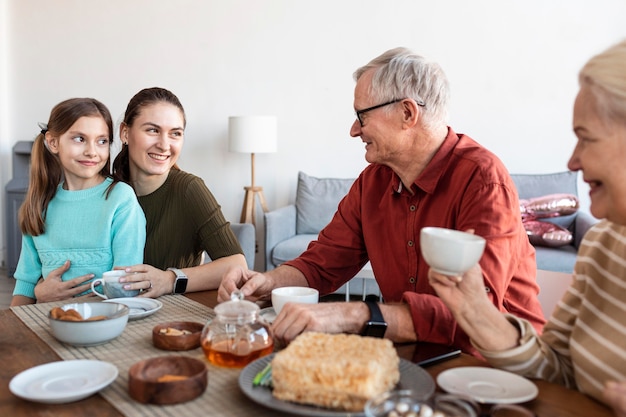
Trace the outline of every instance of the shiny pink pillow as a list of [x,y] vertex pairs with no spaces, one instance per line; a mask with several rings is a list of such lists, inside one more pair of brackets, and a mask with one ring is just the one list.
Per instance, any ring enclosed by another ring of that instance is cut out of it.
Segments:
[[571,244],[573,237],[570,231],[559,226],[551,223],[535,220],[525,220],[523,224],[529,238],[531,244],[535,246],[558,247]]
[[571,232],[565,228],[548,221],[540,221],[536,219],[552,219],[573,214],[579,209],[579,201],[575,195],[567,194],[551,194],[543,196],[524,200],[520,200],[520,209],[523,223],[531,244],[535,246],[557,247],[571,244],[573,237]]
[[569,215],[575,213],[579,207],[579,201],[575,195],[567,194],[552,194],[524,200],[520,200],[520,207],[522,218],[523,220],[527,219],[550,218]]

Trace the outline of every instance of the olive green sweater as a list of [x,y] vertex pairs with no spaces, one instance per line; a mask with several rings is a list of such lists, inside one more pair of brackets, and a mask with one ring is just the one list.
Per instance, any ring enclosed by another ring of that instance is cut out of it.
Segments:
[[203,251],[207,252],[211,259],[215,260],[219,258],[243,252],[229,224],[225,219],[217,202],[201,178],[177,169],[172,169],[165,183],[153,193],[137,198],[145,214],[147,231],[144,255],[144,263],[163,269],[170,267],[184,268],[199,265]]

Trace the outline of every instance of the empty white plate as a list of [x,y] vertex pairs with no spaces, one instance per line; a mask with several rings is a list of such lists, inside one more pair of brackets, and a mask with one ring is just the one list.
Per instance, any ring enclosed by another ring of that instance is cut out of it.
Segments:
[[101,390],[113,382],[118,374],[118,370],[112,363],[94,360],[69,360],[49,363],[31,368],[18,374],[10,380],[9,389],[15,395],[24,399],[36,402],[51,404],[58,404],[76,401],[87,397]]
[[128,297],[126,298],[119,298],[104,300],[104,302],[109,302],[120,303],[128,306],[130,310],[129,315],[129,320],[136,320],[150,315],[162,308],[163,304],[162,302],[155,299],[135,297]]
[[502,370],[484,367],[460,367],[447,370],[438,375],[437,382],[441,388],[450,393],[465,395],[481,403],[497,404],[520,403],[532,400],[537,396],[538,390],[535,384],[524,377]]

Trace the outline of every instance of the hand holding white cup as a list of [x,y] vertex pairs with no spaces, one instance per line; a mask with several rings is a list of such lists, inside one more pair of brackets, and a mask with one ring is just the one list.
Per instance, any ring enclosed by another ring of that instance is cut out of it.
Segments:
[[[133,297],[139,294],[140,290],[127,290],[122,287],[127,284],[118,282],[122,276],[128,275],[129,274],[123,270],[115,270],[111,271],[103,272],[103,277],[92,280],[91,287],[93,293],[102,298],[107,299]],[[102,288],[102,293],[97,291],[96,286],[101,284]]]
[[288,302],[306,304],[314,304],[318,303],[319,297],[319,291],[316,289],[308,287],[302,287],[292,286],[290,287],[282,287],[273,289],[271,295],[272,305],[276,314],[279,314],[285,304]]
[[437,227],[423,227],[420,233],[420,249],[423,257],[430,267],[435,271],[442,274],[450,276],[461,276],[479,261],[484,251],[486,240],[479,236],[471,233],[455,230]]

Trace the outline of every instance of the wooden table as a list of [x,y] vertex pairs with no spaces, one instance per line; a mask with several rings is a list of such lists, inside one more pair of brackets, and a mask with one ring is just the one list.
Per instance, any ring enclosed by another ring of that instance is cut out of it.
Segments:
[[[9,309],[0,311],[0,352],[2,356],[2,366],[0,366],[0,416],[81,416],[86,415],[98,417],[114,416],[121,417],[120,413],[98,394],[83,400],[72,403],[56,405],[34,403],[17,398],[7,388],[12,377],[23,370],[46,363],[60,360],[59,356],[40,339]],[[564,417],[587,416],[599,417],[612,416],[612,412],[605,406],[576,391],[543,381],[534,381],[540,390],[536,399],[523,405],[535,412],[538,417]],[[471,356],[463,354],[459,357],[425,368],[435,378],[441,372],[447,369],[464,366],[488,366],[487,364]],[[216,290],[189,294],[186,296],[208,306],[216,306]],[[401,357],[410,360],[419,344],[398,345],[398,352]],[[210,409],[206,413],[210,415]]]

